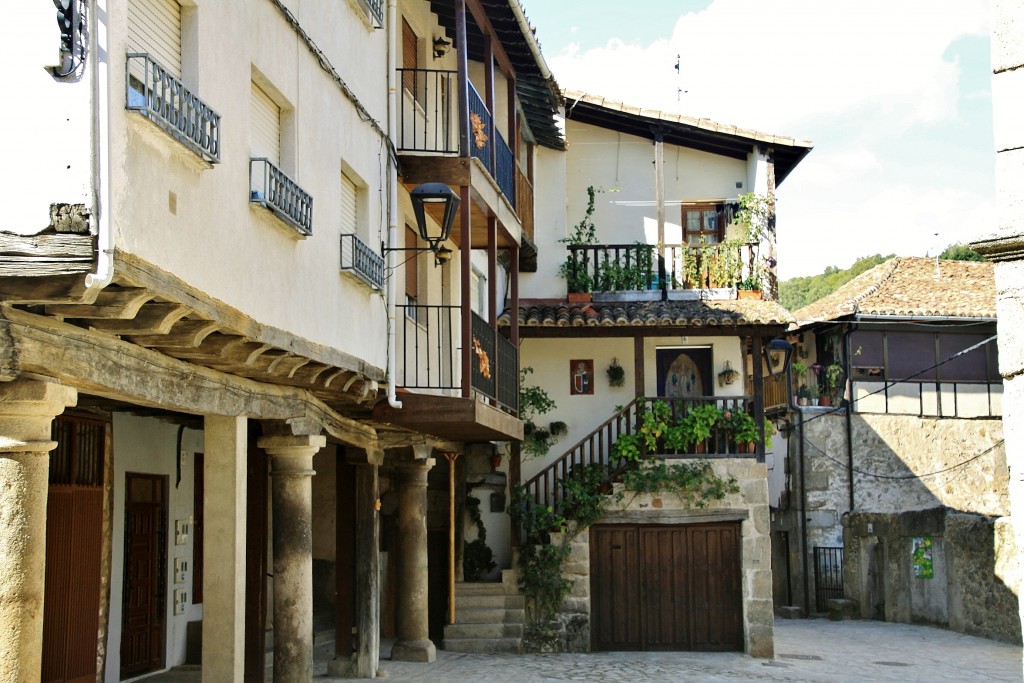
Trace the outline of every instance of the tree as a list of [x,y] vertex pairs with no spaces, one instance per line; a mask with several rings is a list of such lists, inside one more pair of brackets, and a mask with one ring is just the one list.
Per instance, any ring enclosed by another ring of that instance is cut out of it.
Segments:
[[843,270],[833,266],[826,267],[820,275],[793,278],[779,283],[779,299],[781,304],[791,311],[801,308],[831,293],[847,282],[864,272],[896,256],[892,254],[885,256],[878,254],[858,259],[850,268]]
[[960,243],[956,243],[947,247],[939,256],[939,259],[949,260],[970,261],[987,261],[987,259],[966,245]]

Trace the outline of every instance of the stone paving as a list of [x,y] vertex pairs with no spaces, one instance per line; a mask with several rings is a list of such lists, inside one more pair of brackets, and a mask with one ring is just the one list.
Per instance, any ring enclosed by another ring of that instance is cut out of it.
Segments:
[[[681,681],[720,682],[768,681],[822,683],[865,682],[959,682],[1003,681],[1023,683],[1021,647],[929,627],[866,621],[835,622],[820,620],[775,620],[776,656],[773,660],[755,659],[739,653],[606,653],[546,655],[487,655],[451,653],[439,650],[437,661],[430,664],[393,662],[382,656],[379,676],[388,681],[426,683],[528,683],[548,681],[591,681],[603,683],[676,683]],[[178,669],[147,679],[147,683],[189,683],[200,680],[198,670]],[[331,642],[317,647],[316,681],[343,680],[326,676],[326,662],[334,648]]]

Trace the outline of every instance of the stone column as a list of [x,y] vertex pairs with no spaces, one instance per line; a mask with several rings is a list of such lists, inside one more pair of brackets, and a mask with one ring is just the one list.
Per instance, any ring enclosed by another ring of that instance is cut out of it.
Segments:
[[25,683],[38,680],[41,669],[47,498],[49,461],[48,454],[57,444],[50,440],[52,419],[77,400],[77,390],[52,381],[22,379],[0,385],[0,532],[0,681],[7,683]]
[[428,563],[426,518],[427,512],[427,473],[435,462],[431,457],[401,463],[397,466],[399,507],[397,532],[399,552],[397,640],[392,649],[392,659],[401,661],[432,662],[436,659],[436,648],[429,638],[428,607]]
[[319,435],[297,436],[263,436],[256,443],[270,456],[272,491],[274,602],[274,683],[306,683],[311,680],[313,659],[312,589],[311,478],[315,473],[312,467],[312,458],[326,443],[326,437]]
[[204,594],[203,617],[202,677],[204,681],[241,683],[244,679],[247,511],[247,464],[248,438],[246,417],[206,415],[204,419],[204,540],[203,547],[204,567],[203,584]]

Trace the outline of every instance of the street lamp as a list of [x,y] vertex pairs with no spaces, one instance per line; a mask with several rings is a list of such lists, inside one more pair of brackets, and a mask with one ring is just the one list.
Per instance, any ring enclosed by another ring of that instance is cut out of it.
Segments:
[[769,341],[767,345],[768,355],[768,371],[771,376],[778,376],[787,372],[790,364],[794,348],[792,344],[784,339],[780,338],[776,338]]
[[[410,194],[417,225],[420,237],[429,244],[429,249],[438,255],[441,243],[448,239],[460,202],[460,198],[447,184],[435,182],[421,184],[413,189]],[[443,204],[442,219],[437,223],[438,231],[428,224],[425,208],[429,204]]]

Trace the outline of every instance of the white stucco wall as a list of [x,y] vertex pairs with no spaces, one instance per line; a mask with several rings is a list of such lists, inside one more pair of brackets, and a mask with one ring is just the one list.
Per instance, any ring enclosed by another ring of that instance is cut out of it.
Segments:
[[[526,338],[521,343],[521,367],[532,367],[534,372],[526,376],[525,385],[543,387],[558,407],[534,422],[544,425],[555,420],[566,422],[569,433],[560,437],[547,456],[540,458],[524,458],[521,477],[525,481],[544,468],[613,415],[617,406],[624,406],[633,400],[635,380],[633,338],[592,338],[550,339]],[[717,374],[727,360],[742,373],[743,361],[738,337],[653,337],[644,339],[645,396],[657,396],[656,349],[668,347],[710,347],[712,351],[712,373]],[[570,395],[570,361],[574,359],[592,359],[594,363],[594,393],[587,395]],[[610,387],[606,371],[613,358],[617,359],[626,372],[623,387]],[[744,391],[744,382],[738,381],[724,387],[713,386],[714,395],[739,397]]]
[[[193,517],[194,453],[203,451],[203,436],[201,431],[185,429],[182,439],[182,449],[185,454],[181,470],[181,483],[176,488],[176,442],[178,426],[169,422],[122,413],[113,413],[113,469],[114,483],[112,541],[111,588],[105,682],[112,683],[119,681],[121,628],[123,605],[124,565],[125,477],[127,472],[164,475],[168,478],[168,533],[166,553],[167,560],[165,664],[169,667],[184,663],[187,622],[202,620],[202,605],[192,605],[194,540],[191,530],[184,545],[175,545],[174,529],[176,520],[187,520]],[[187,558],[189,567],[184,584],[174,584],[173,565],[175,557]],[[184,614],[175,616],[173,606],[174,590],[187,590],[188,605]]]
[[84,204],[92,207],[92,167],[91,104],[94,81],[88,69],[79,80],[55,80],[44,68],[58,63],[60,41],[54,6],[50,3],[16,3],[8,7],[7,29],[0,44],[4,67],[4,87],[9,96],[3,115],[5,131],[5,195],[17,201],[6,201],[0,220],[0,230],[23,234],[34,234],[49,226],[49,208],[52,203]]

